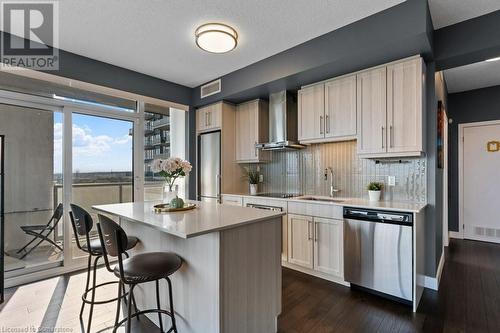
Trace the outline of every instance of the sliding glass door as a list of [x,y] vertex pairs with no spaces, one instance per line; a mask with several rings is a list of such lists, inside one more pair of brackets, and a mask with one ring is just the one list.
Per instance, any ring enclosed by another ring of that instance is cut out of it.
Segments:
[[[133,122],[128,120],[115,119],[92,115],[72,112],[72,185],[71,202],[82,207],[90,213],[95,223],[99,222],[97,214],[91,207],[95,205],[129,202],[133,201]],[[71,243],[72,259],[76,259],[86,255],[77,249],[73,240]],[[95,226],[90,237],[98,238]]]
[[4,259],[5,277],[7,278],[55,267],[62,265],[64,245],[64,223],[62,202],[57,200],[57,191],[63,187],[63,159],[62,146],[63,138],[62,125],[63,119],[62,108],[47,109],[4,104],[0,104],[0,135],[4,135],[4,228],[5,254]]

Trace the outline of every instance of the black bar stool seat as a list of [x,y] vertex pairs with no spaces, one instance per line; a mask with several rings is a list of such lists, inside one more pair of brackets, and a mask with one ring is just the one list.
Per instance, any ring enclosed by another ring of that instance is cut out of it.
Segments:
[[[100,239],[91,239],[90,242],[90,249],[93,253],[102,255],[103,254],[103,250],[102,245],[100,241]],[[135,247],[139,241],[140,240],[136,237],[130,236],[129,238],[128,236],[128,241],[126,246],[126,250],[129,250]],[[81,246],[83,251],[88,253],[88,248],[87,243],[85,243]]]
[[[182,260],[177,254],[166,252],[150,252],[146,253],[138,254],[127,259],[123,260],[123,279],[126,284],[134,284],[148,282],[166,278],[175,272],[182,266]],[[114,273],[117,277],[121,277],[119,264],[114,269]]]

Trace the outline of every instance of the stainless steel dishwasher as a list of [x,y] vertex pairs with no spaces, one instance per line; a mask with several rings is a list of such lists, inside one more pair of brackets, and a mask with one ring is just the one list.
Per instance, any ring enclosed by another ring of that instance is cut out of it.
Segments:
[[344,207],[344,276],[346,281],[350,282],[353,287],[359,286],[396,300],[406,303],[411,302],[413,298],[413,213],[408,213]]

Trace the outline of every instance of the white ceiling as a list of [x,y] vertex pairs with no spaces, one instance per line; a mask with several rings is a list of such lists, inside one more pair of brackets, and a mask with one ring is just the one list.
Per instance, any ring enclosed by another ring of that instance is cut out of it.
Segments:
[[489,13],[500,9],[500,0],[428,0],[432,19],[434,27],[434,29],[437,29],[450,25]]
[[484,61],[451,69],[445,70],[444,75],[448,90],[448,93],[453,93],[488,87],[493,86],[500,85],[500,61],[492,62],[486,62]]
[[[216,0],[60,0],[60,48],[72,52],[156,77],[192,87],[206,82],[246,66],[316,37],[405,1],[400,0]],[[226,23],[237,29],[239,36],[239,46],[232,52],[221,55],[209,54],[197,48],[194,42],[194,31],[198,25],[214,21]]]

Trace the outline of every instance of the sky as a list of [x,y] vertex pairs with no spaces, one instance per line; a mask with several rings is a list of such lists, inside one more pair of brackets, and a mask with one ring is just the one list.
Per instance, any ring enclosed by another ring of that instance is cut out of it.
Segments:
[[[132,136],[129,135],[129,131],[133,126],[132,122],[79,114],[73,113],[73,172],[89,172],[132,171]],[[63,128],[62,121],[62,114],[54,113],[54,173],[62,173],[62,132]]]

